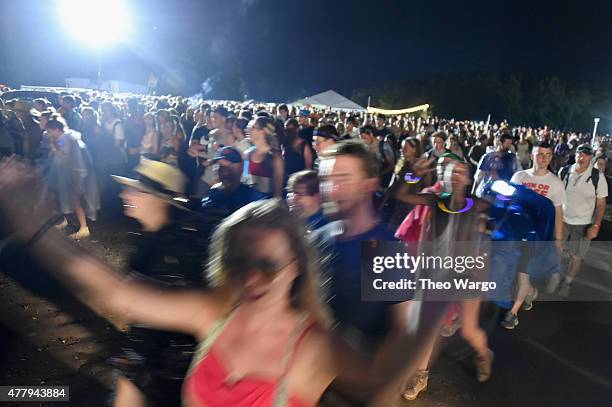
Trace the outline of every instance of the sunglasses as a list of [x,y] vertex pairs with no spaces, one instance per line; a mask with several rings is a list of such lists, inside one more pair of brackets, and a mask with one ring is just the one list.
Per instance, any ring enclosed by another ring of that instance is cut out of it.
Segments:
[[245,276],[250,272],[254,270],[262,273],[266,278],[271,280],[275,278],[277,274],[297,260],[298,259],[295,257],[284,263],[278,262],[277,260],[265,258],[257,259],[251,259],[245,258],[239,259],[227,265],[232,269],[238,271],[241,275]]

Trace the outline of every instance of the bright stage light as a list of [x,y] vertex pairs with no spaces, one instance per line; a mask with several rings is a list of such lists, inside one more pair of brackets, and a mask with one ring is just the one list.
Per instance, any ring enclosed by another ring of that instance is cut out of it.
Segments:
[[125,39],[128,33],[129,25],[129,16],[123,0],[64,0],[60,2],[59,11],[62,23],[72,34],[74,39],[84,43],[85,45],[97,48],[107,46]]

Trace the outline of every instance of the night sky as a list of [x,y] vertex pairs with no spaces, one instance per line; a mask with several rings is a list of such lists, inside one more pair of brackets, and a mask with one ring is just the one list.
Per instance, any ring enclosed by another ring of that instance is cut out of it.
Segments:
[[[100,52],[104,77],[145,84],[150,71],[162,76],[165,87],[187,95],[198,93],[205,79],[229,75],[243,78],[248,96],[261,100],[288,101],[332,88],[348,96],[357,88],[412,78],[423,78],[436,73],[527,73],[556,76],[603,86],[612,86],[612,53],[609,45],[612,40],[612,1],[422,1],[408,1],[258,0],[126,0],[132,16],[133,35],[125,42]],[[64,77],[95,77],[98,54],[85,48],[67,33],[67,22],[60,19],[58,1],[0,0],[0,83],[62,86]],[[216,96],[214,84],[209,96]]]

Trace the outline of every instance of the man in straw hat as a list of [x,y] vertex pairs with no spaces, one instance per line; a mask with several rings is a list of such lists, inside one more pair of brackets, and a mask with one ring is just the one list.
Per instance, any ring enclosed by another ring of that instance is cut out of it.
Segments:
[[[185,192],[186,178],[182,172],[176,168],[168,164],[157,161],[147,159],[142,157],[139,165],[133,170],[138,174],[138,179],[134,179],[116,175],[110,175],[114,180],[126,187],[120,196],[124,202],[125,213],[127,216],[132,217],[140,221],[139,212],[134,210],[139,210],[143,208],[125,203],[131,200],[129,196],[131,193],[138,194],[146,194],[151,196],[146,199],[157,202],[159,206],[163,206],[169,208],[168,204],[181,208],[185,208],[184,204],[188,201],[183,197]],[[167,214],[166,215],[154,221],[164,223]],[[152,217],[147,212],[143,218]],[[151,222],[154,220],[146,219],[142,222]],[[148,226],[141,222],[145,230]],[[157,225],[152,227],[157,229]]]
[[[125,188],[121,193],[125,214],[139,222],[142,228],[141,233],[135,236],[136,250],[128,261],[131,270],[170,286],[196,286],[202,281],[201,265],[206,252],[206,240],[200,230],[202,222],[196,213],[186,210],[183,197],[187,179],[179,170],[168,164],[143,158],[135,170],[138,179],[115,176],[111,176]],[[110,361],[119,370],[114,406],[169,405],[178,405],[180,401],[180,388],[189,363],[190,355],[195,346],[192,338],[181,334],[158,331],[144,326],[131,326],[121,347],[124,352]]]

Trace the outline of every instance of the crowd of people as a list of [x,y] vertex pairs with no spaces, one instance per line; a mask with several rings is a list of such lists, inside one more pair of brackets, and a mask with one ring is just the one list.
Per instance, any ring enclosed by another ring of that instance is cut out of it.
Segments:
[[[78,295],[126,316],[132,325],[125,354],[113,360],[119,371],[115,405],[172,405],[181,394],[186,405],[228,406],[315,405],[321,399],[333,406],[357,400],[415,399],[426,388],[437,335],[451,336],[458,330],[475,352],[476,379],[483,383],[491,377],[494,355],[479,322],[482,295],[459,299],[449,306],[418,301],[382,302],[361,301],[361,244],[366,241],[447,242],[492,240],[547,241],[570,258],[566,269],[551,266],[548,273],[534,272],[534,250],[521,243],[516,259],[505,263],[507,299],[495,303],[503,309],[502,327],[516,329],[520,310],[529,311],[539,294],[532,280],[546,279],[549,293],[567,298],[592,240],[598,236],[606,209],[608,164],[606,138],[600,135],[591,146],[591,134],[409,115],[391,116],[282,105],[196,101],[180,97],[120,96],[91,92],[60,95],[60,107],[43,100],[7,102],[0,116],[0,156],[22,156],[6,161],[0,169],[0,208],[11,232],[30,244],[28,250],[41,258],[55,258],[50,270],[73,284]],[[115,217],[120,209],[141,224],[142,239],[129,265],[140,277],[129,279],[75,249],[67,240],[57,239],[58,230],[41,233],[35,216],[18,215],[25,210],[14,201],[20,195],[37,202],[51,202],[61,217],[54,229],[72,228],[72,240],[90,237],[88,219],[95,221],[98,210]],[[524,231],[491,209],[498,181],[529,200],[520,205],[527,221]],[[41,177],[43,194],[34,198],[23,186],[32,178]],[[411,346],[399,368],[388,358],[408,342]],[[199,342],[190,368],[183,349],[193,346],[190,335]],[[199,279],[201,264],[206,263],[206,286],[203,292]],[[189,335],[160,334],[157,328]],[[407,326],[417,321],[416,333]]]

